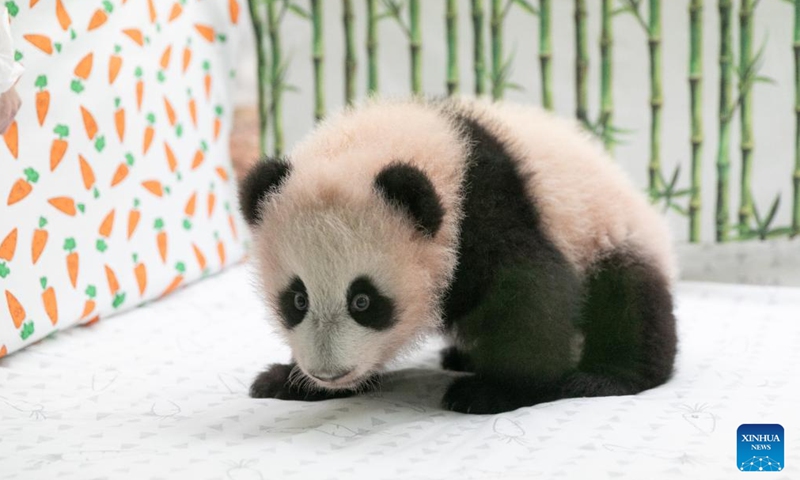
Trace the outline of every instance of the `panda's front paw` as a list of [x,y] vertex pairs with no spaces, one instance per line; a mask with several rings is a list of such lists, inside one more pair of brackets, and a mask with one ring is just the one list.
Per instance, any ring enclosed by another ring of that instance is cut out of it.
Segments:
[[524,406],[524,402],[502,385],[475,375],[458,378],[449,386],[444,395],[442,402],[443,407],[448,410],[461,413],[476,414],[493,414],[506,412]]
[[273,364],[268,369],[257,376],[250,388],[250,397],[255,398],[273,398],[283,400],[316,401],[352,396],[355,392],[347,389],[335,390],[330,390],[318,387],[309,379],[304,377],[301,371],[296,372],[295,377],[290,379],[292,372],[296,367],[296,363],[290,364]]
[[265,398],[292,399],[292,391],[299,390],[288,381],[295,364],[273,364],[268,369],[257,376],[250,388],[250,396],[253,398]]

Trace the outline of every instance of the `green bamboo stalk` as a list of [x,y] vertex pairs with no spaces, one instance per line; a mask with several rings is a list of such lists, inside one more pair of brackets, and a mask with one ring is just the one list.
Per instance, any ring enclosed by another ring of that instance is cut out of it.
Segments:
[[343,22],[345,33],[345,59],[344,63],[345,73],[345,101],[347,105],[352,105],[355,100],[356,94],[356,75],[357,63],[355,55],[354,18],[352,0],[343,0]]
[[261,155],[266,155],[268,146],[268,121],[269,113],[267,95],[268,95],[267,88],[268,83],[266,70],[268,66],[264,43],[264,27],[263,18],[257,6],[260,3],[255,0],[250,0],[248,3],[252,25],[254,33],[257,58],[258,98],[259,134],[259,150]]
[[717,168],[716,234],[716,241],[725,242],[729,237],[729,207],[730,199],[729,184],[730,162],[730,130],[733,105],[732,100],[733,44],[732,30],[733,14],[732,0],[719,0],[718,5],[720,17],[720,51],[719,55],[720,71],[719,124],[719,141],[716,164]]
[[271,108],[273,120],[274,155],[279,157],[282,153],[284,144],[282,118],[282,96],[284,88],[283,70],[284,66],[282,61],[281,42],[279,28],[279,16],[276,9],[278,2],[277,0],[269,0],[267,7],[268,31],[271,47],[271,89],[272,99]]
[[[754,142],[752,124],[752,81],[746,86],[740,80],[740,119],[741,129],[740,146],[742,158],[739,221],[740,235],[748,231],[753,215],[752,180],[752,170]],[[739,64],[742,74],[753,62],[752,46],[753,32],[753,12],[754,0],[741,0],[739,13],[740,27],[740,41]]]
[[689,79],[691,103],[691,122],[692,126],[691,141],[692,158],[691,163],[691,196],[688,209],[689,217],[689,242],[698,243],[701,238],[701,211],[702,201],[701,197],[702,179],[702,172],[701,168],[703,135],[702,82],[702,72],[703,58],[702,54],[703,40],[703,0],[692,0],[689,7],[690,25],[690,52]]
[[551,61],[552,57],[551,36],[551,28],[550,30],[551,17],[550,0],[540,0],[539,15],[539,32],[540,36],[539,43],[539,56],[541,71],[542,105],[549,110],[553,110],[552,83],[552,78]]
[[485,94],[485,82],[486,74],[485,70],[484,23],[484,4],[483,0],[472,0],[471,8],[473,27],[473,63],[475,82],[475,94],[479,96]]
[[379,20],[378,15],[377,0],[367,0],[367,6],[368,21],[366,47],[367,54],[368,70],[367,88],[369,96],[377,93],[378,89],[378,72],[377,51],[378,47],[377,30],[377,25]]
[[491,12],[490,25],[491,37],[492,59],[492,98],[497,100],[502,98],[504,93],[503,62],[503,17],[502,19],[503,7],[502,0],[491,0]]
[[446,35],[448,47],[447,80],[447,87],[448,95],[452,95],[458,92],[459,88],[458,48],[458,27],[457,23],[458,19],[457,0],[448,0],[446,14]]
[[586,29],[586,23],[587,13],[585,0],[575,0],[575,21],[576,43],[576,117],[585,125],[589,125],[588,112],[588,72],[589,64],[588,41]]
[[613,115],[612,74],[613,35],[612,30],[613,0],[602,0],[602,18],[600,43],[601,59],[601,99],[600,116],[598,124],[599,130],[602,134],[605,146],[608,151],[613,153],[613,138],[610,131],[612,125]]
[[661,131],[661,109],[663,105],[661,59],[661,7],[660,0],[649,0],[649,16],[647,28],[650,63],[650,79],[651,83],[650,90],[651,123],[650,140],[650,158],[648,169],[649,187],[651,194],[658,191],[663,187],[661,179],[660,137]]
[[410,45],[411,67],[411,89],[413,94],[418,95],[422,94],[422,73],[421,50],[422,46],[420,16],[420,7],[419,0],[409,0],[410,30]]
[[324,76],[324,58],[323,35],[323,10],[321,4],[322,0],[310,0],[311,4],[311,12],[313,27],[313,51],[312,58],[314,69],[315,99],[315,120],[320,121],[325,115]]
[[794,22],[794,42],[793,46],[795,61],[795,89],[796,101],[795,105],[796,123],[795,152],[795,167],[793,177],[793,203],[792,226],[792,236],[800,235],[800,0],[794,0],[795,19]]

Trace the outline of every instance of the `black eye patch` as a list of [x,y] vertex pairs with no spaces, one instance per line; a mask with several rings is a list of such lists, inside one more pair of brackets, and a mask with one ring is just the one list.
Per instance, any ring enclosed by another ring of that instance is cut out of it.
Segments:
[[[289,285],[279,294],[279,302],[280,314],[288,328],[292,328],[302,322],[308,310],[307,306],[309,305],[308,294],[305,285],[299,277],[294,277]],[[306,308],[303,310],[298,309],[296,299],[298,295],[304,296],[306,300]]]
[[[394,302],[389,298],[383,295],[375,286],[371,279],[366,276],[361,276],[352,281],[348,289],[347,296],[347,303],[349,312],[352,318],[358,323],[363,326],[377,330],[384,330],[389,328],[396,323]],[[356,309],[353,301],[356,296],[361,294],[369,296],[368,307],[362,311]]]

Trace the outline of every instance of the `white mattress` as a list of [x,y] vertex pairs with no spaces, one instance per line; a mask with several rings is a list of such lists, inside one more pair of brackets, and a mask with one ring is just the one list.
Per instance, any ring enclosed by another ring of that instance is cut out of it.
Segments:
[[633,397],[564,400],[494,416],[469,416],[443,411],[437,406],[450,374],[435,369],[438,344],[434,341],[390,376],[378,395],[313,403],[248,399],[249,380],[266,364],[287,360],[289,353],[271,333],[245,267],[237,267],[158,302],[91,326],[65,331],[0,361],[0,479],[299,479],[354,478],[385,479],[554,478],[669,478],[732,479],[736,474],[736,428],[743,423],[781,423],[786,431],[786,469],[769,477],[775,479],[800,479],[800,289],[683,284],[679,287],[680,353],[676,377],[666,385]]

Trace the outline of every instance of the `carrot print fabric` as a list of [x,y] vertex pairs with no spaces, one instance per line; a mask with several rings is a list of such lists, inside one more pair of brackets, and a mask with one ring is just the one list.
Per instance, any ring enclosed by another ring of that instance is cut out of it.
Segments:
[[242,21],[241,1],[159,0],[16,0],[4,2],[10,16],[16,58],[26,69],[16,88],[24,102],[18,116],[0,142],[0,357],[70,325],[92,322],[159,297],[242,258],[246,231],[239,219],[228,149],[235,61]]

